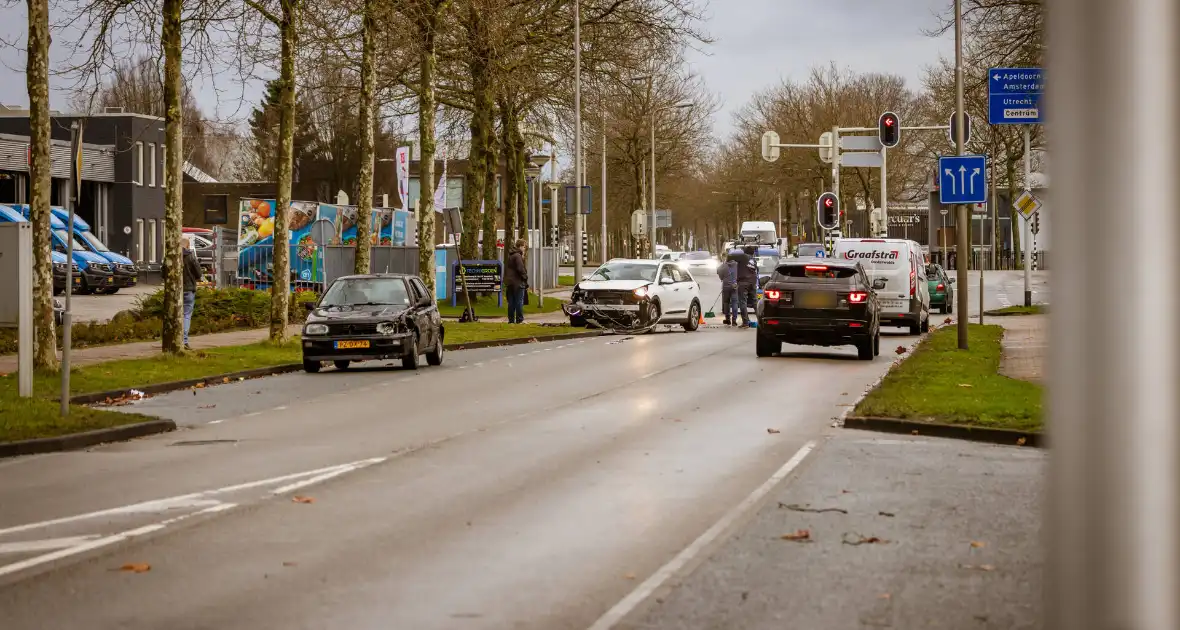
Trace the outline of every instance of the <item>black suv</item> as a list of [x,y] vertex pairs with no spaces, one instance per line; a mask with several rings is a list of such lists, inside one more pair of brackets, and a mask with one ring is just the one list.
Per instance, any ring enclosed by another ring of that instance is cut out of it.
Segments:
[[876,288],[883,288],[884,278],[872,284],[860,262],[831,259],[786,259],[775,268],[757,306],[758,322],[756,340],[757,357],[767,357],[781,351],[782,343],[821,346],[854,345],[861,360],[871,360],[880,353],[880,307],[876,293]]

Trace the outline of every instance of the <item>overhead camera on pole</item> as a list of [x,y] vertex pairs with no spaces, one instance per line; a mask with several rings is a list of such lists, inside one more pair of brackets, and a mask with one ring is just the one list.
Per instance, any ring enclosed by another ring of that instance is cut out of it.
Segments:
[[824,192],[818,199],[817,204],[819,221],[820,227],[826,230],[834,230],[839,227],[840,219],[840,206],[838,197],[833,192]]
[[891,148],[896,146],[900,140],[901,125],[898,116],[892,112],[884,112],[879,119],[879,138],[881,145],[887,148]]

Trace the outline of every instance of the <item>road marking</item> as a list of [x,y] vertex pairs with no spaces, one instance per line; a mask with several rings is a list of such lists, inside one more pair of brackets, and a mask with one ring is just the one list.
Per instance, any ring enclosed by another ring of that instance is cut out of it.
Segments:
[[287,406],[278,406],[274,408],[273,411],[283,411],[287,409]]
[[101,537],[100,535],[79,536],[8,543],[0,543],[0,554],[13,553],[23,553],[54,550],[76,546]]
[[800,464],[816,447],[816,441],[809,441],[802,447],[776,472],[765,482],[738,505],[728,512],[703,534],[608,611],[587,630],[610,630],[710,545],[732,527],[735,522],[748,511],[754,507]]
[[224,419],[221,419],[217,420],[211,421],[207,424],[213,425],[214,424],[218,424],[224,422]]
[[244,418],[255,417],[261,415],[262,413],[261,411],[258,411],[254,412],[248,413],[242,416]]

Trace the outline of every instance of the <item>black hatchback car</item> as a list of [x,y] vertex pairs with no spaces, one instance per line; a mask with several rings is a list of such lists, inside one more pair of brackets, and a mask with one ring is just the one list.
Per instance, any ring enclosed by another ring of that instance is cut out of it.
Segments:
[[401,359],[404,369],[418,369],[420,355],[425,354],[428,364],[438,366],[443,360],[445,335],[437,305],[424,284],[417,276],[396,274],[346,276],[336,279],[316,304],[308,304],[309,314],[303,329],[302,342],[303,366],[308,373],[319,372],[323,362],[330,361],[339,369],[347,369],[352,362]]
[[761,358],[780,352],[783,343],[820,346],[854,345],[861,360],[871,360],[880,353],[880,306],[875,290],[883,287],[884,279],[879,279],[874,286],[860,262],[831,259],[786,259],[776,267],[757,306],[756,354]]

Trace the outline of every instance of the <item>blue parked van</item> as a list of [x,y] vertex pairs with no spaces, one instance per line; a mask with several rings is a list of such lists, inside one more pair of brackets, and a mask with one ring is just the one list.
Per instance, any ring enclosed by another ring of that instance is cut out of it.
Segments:
[[[74,238],[73,243],[73,262],[79,266],[82,276],[82,280],[79,294],[88,294],[111,289],[114,285],[113,265],[103,257],[91,251],[85,244]],[[53,250],[63,254],[67,253],[67,239],[71,237],[64,222],[51,215],[50,220]],[[30,210],[29,205],[10,206],[18,210],[28,220]]]
[[[77,291],[81,289],[82,278],[80,268],[77,264],[68,265],[65,254],[54,251],[51,254],[53,269],[53,294],[57,295],[64,292],[68,276],[73,278],[73,290]],[[19,212],[7,206],[0,206],[0,224],[9,222],[16,223],[27,221]],[[72,266],[72,274],[70,269]]]
[[[138,276],[138,269],[131,259],[110,250],[92,231],[87,222],[75,213],[74,219],[73,234],[77,241],[82,242],[92,252],[102,257],[111,264],[114,280],[113,286],[97,291],[104,294],[112,294],[117,293],[119,289],[133,287],[137,284]],[[67,209],[58,207],[52,207],[52,214],[64,224],[69,222],[69,214]]]

